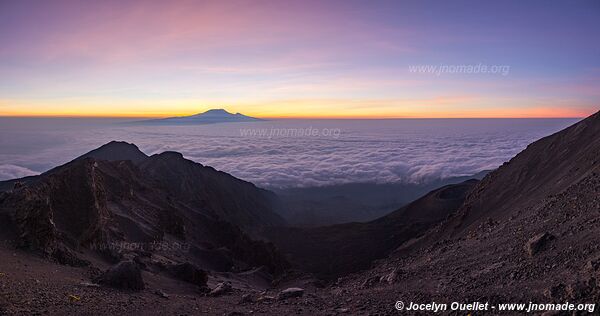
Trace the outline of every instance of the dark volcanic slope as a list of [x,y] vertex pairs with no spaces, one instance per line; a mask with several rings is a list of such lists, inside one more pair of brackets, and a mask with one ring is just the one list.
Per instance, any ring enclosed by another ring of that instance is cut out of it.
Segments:
[[275,198],[274,194],[266,190],[258,188],[253,184],[236,178],[228,174],[183,158],[180,153],[170,152],[166,152],[149,157],[138,166],[149,177],[159,182],[166,192],[173,198],[180,202],[195,208],[210,210],[215,216],[250,230],[263,226],[280,225],[284,223],[283,219],[273,209]]
[[514,210],[537,204],[542,199],[550,195],[559,193],[576,184],[591,174],[598,171],[600,160],[600,111],[584,120],[564,130],[530,144],[527,148],[502,166],[485,177],[467,198],[467,202],[461,207],[459,214],[447,228],[450,234],[463,233],[484,218],[505,219],[512,214]]
[[218,171],[213,168],[185,159],[182,154],[175,152],[166,152],[148,157],[133,144],[113,141],[94,150],[76,159],[91,158],[112,161],[130,160],[142,171],[147,180],[152,180],[158,183],[161,189],[168,193],[169,197],[196,209],[201,209],[216,217],[251,230],[264,226],[277,225],[283,224],[283,220],[275,211],[273,207],[277,201],[275,196],[272,192],[258,188],[252,183],[238,179],[224,172]]
[[133,145],[120,142],[112,142],[73,161],[36,177],[31,177],[22,182],[12,180],[13,189],[0,193],[0,216],[7,221],[14,232],[14,237],[22,246],[41,251],[54,259],[67,264],[80,264],[74,252],[83,249],[95,250],[110,260],[137,254],[135,251],[106,249],[107,245],[123,242],[147,244],[159,242],[186,244],[191,246],[188,252],[171,254],[170,260],[194,262],[208,269],[223,271],[244,267],[265,265],[273,272],[281,272],[286,265],[269,244],[251,239],[246,232],[273,224],[281,224],[282,220],[271,209],[269,192],[257,188],[252,184],[185,159],[180,154],[168,153],[147,157]]
[[600,112],[560,132],[535,142],[509,162],[483,179],[469,194],[465,202],[453,216],[419,239],[404,245],[369,271],[347,277],[337,285],[343,290],[352,293],[353,299],[371,302],[373,309],[391,313],[395,311],[390,303],[399,299],[416,302],[489,301],[493,303],[521,302],[554,303],[592,303],[600,300],[600,206]]
[[458,184],[445,186],[432,192],[402,208],[388,215],[373,221],[365,223],[352,223],[313,228],[272,228],[268,230],[267,234],[280,249],[289,256],[291,261],[301,268],[312,272],[321,277],[330,278],[339,276],[362,269],[368,268],[372,261],[383,257],[407,240],[424,234],[428,228],[446,218],[461,205],[468,191],[476,184],[478,180],[471,180]]

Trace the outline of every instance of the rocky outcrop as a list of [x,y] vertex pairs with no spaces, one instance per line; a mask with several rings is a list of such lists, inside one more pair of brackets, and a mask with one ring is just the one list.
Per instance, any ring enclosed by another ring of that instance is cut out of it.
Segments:
[[123,290],[139,291],[145,288],[140,268],[132,261],[123,261],[110,268],[95,280],[98,284]]
[[211,216],[238,226],[248,231],[253,231],[257,228],[284,224],[283,219],[275,212],[272,193],[268,191],[258,188],[253,184],[236,178],[228,174],[186,159],[180,153],[172,152],[164,152],[164,153],[153,155],[138,165],[148,177],[160,184],[161,189],[168,193],[172,198],[192,208],[199,209]]
[[546,233],[539,234],[535,236],[528,240],[524,247],[527,252],[529,256],[533,256],[544,249],[549,243],[551,241],[555,238],[551,233],[545,232]]
[[280,292],[277,297],[278,300],[283,300],[291,298],[300,297],[304,295],[304,289],[296,287],[291,287],[293,288],[288,288]]
[[57,232],[53,217],[53,213],[49,199],[44,192],[40,192],[26,188],[19,188],[14,195],[9,195],[2,204],[6,210],[12,208],[9,214],[14,223],[19,236],[18,240],[21,247],[32,249],[39,249],[46,253],[52,253],[56,245]]
[[[283,224],[271,207],[269,193],[249,183],[185,159],[179,153],[168,153],[147,157],[134,145],[121,142],[112,142],[41,175],[0,185],[11,189],[0,192],[0,217],[8,219],[7,226],[14,235],[6,237],[15,239],[21,247],[41,252],[58,262],[73,265],[85,265],[87,261],[77,258],[79,251],[90,249],[112,262],[156,255],[162,262],[142,267],[159,270],[158,266],[175,266],[168,274],[203,287],[207,281],[202,269],[193,267],[211,268],[218,264],[220,271],[242,270],[260,266],[266,266],[270,273],[280,273],[288,267],[287,262],[270,243],[253,239],[254,233],[266,225]],[[220,258],[206,258],[209,253],[218,253]],[[176,265],[185,261],[191,265]]]
[[18,235],[18,242],[22,247],[34,250],[38,250],[62,263],[78,265],[82,264],[68,248],[76,249],[84,245],[102,240],[103,236],[102,232],[110,216],[106,206],[107,201],[101,178],[103,176],[97,172],[97,163],[90,160],[81,160],[66,168],[62,168],[49,174],[42,179],[18,187],[9,192],[4,193],[5,197],[0,203],[1,209],[13,222]]
[[208,280],[208,276],[206,272],[193,264],[187,262],[173,265],[168,268],[169,272],[176,278],[183,281],[202,287],[205,287]]
[[232,288],[231,284],[228,282],[222,282],[218,284],[217,285],[217,286],[209,292],[209,295],[212,296],[219,296],[227,294],[231,292]]

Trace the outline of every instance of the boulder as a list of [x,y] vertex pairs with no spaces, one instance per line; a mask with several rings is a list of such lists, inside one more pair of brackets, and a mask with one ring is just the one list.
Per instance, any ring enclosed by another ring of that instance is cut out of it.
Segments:
[[383,276],[380,278],[380,282],[384,282],[390,284],[392,284],[398,281],[402,276],[405,272],[401,269],[400,268],[396,268],[388,274]]
[[123,261],[110,268],[96,279],[96,283],[106,286],[124,290],[139,291],[144,289],[144,284],[141,271],[135,263],[131,261]]
[[558,316],[562,314],[558,311],[547,311],[543,313],[542,312],[541,316]]
[[545,290],[544,294],[547,298],[555,300],[562,300],[565,296],[566,292],[566,288],[564,284],[561,283],[550,287]]
[[584,269],[591,273],[595,273],[599,271],[600,271],[600,257],[595,257],[595,258],[588,260]]
[[169,272],[176,278],[183,281],[203,287],[205,287],[207,283],[208,279],[208,275],[205,271],[190,263],[186,262],[186,263],[175,264],[168,267]]
[[78,258],[72,251],[65,247],[60,245],[50,254],[50,258],[56,261],[61,264],[76,267],[82,267],[91,265],[89,261]]
[[232,289],[232,287],[230,283],[226,282],[224,282],[217,284],[217,286],[208,294],[211,296],[218,296],[223,295],[229,293]]
[[370,276],[372,277],[368,277],[365,281],[363,281],[360,287],[364,289],[372,287],[379,283],[382,277],[380,276]]
[[295,287],[291,287],[293,288],[288,288],[280,292],[277,297],[278,300],[284,300],[290,298],[299,297],[303,296],[304,292],[304,289]]
[[535,236],[528,240],[524,247],[527,252],[530,256],[533,256],[541,251],[545,249],[549,242],[555,238],[551,233],[545,232],[546,233],[539,234]]
[[159,296],[160,297],[167,299],[169,298],[169,295],[168,295],[162,291],[161,290],[157,290],[153,293]]
[[245,293],[241,298],[240,302],[241,304],[246,303],[250,303],[254,301],[253,295],[249,293]]
[[260,294],[256,300],[257,302],[270,301],[274,300],[276,298],[273,296],[269,295],[268,296],[266,292],[264,292]]
[[587,280],[578,280],[570,284],[566,288],[566,294],[570,300],[579,300],[586,297],[590,296],[595,289],[596,288],[595,279],[591,278]]

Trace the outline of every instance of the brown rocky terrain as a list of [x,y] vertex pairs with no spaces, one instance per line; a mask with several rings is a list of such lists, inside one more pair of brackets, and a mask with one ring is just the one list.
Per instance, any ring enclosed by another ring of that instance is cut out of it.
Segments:
[[[394,312],[394,301],[429,303],[433,301],[449,303],[453,301],[468,302],[474,301],[500,303],[522,302],[553,303],[596,303],[600,297],[598,260],[600,256],[600,153],[600,112],[560,132],[537,141],[510,161],[486,177],[471,190],[462,206],[449,218],[421,237],[404,244],[368,271],[343,277],[332,289],[353,301],[370,302],[372,309],[387,313]],[[491,310],[489,314],[511,314]],[[360,304],[349,308],[361,308]]]
[[[541,139],[477,183],[473,181],[440,188],[401,209],[372,222],[299,229],[286,228],[270,204],[274,197],[250,184],[187,160],[172,152],[144,158],[129,152],[124,160],[114,156],[86,156],[42,175],[0,184],[0,237],[5,241],[0,247],[0,314],[61,314],[238,315],[242,314],[365,315],[412,314],[395,310],[396,301],[420,303],[483,302],[498,303],[596,303],[600,295],[600,123],[600,112],[558,133]],[[96,247],[117,242],[148,245],[154,242],[168,246],[114,251]],[[520,313],[491,310],[480,314],[514,315]],[[259,239],[263,231],[278,247]],[[585,313],[569,312],[552,315],[576,315]],[[189,247],[183,250],[173,245]]]
[[205,270],[236,273],[249,271],[260,266],[265,272],[259,277],[270,279],[282,273],[288,265],[271,244],[250,237],[254,228],[284,223],[271,207],[270,193],[229,175],[187,160],[177,153],[165,153],[148,157],[131,144],[113,142],[39,176],[4,183],[3,187],[13,187],[0,193],[0,213],[3,229],[3,238],[17,249],[25,249],[57,263],[77,267],[84,267],[94,272],[97,268],[94,262],[117,263],[126,260],[134,261],[140,268],[170,277],[178,277],[182,273],[173,273],[172,267],[187,263],[194,271],[184,273],[183,280],[198,279],[195,275],[206,275]]

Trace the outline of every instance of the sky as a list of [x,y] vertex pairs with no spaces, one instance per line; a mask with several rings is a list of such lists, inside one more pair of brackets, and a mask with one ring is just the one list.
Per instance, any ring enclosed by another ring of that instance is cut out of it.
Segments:
[[0,116],[120,116],[155,117],[195,114],[215,107],[260,117],[343,118],[442,117],[582,117],[600,110],[600,1],[262,1],[56,1],[0,0]]

